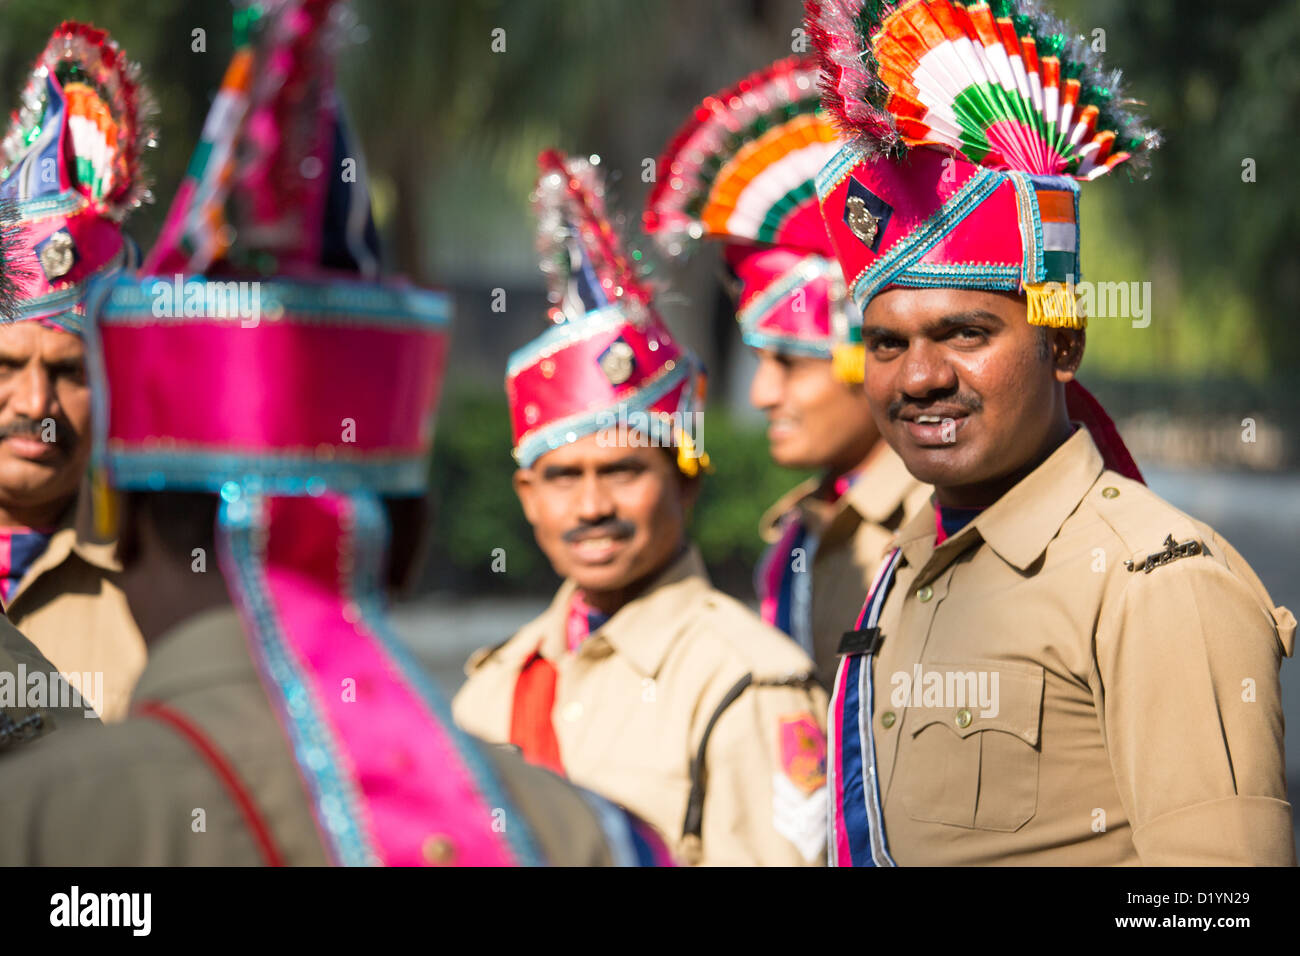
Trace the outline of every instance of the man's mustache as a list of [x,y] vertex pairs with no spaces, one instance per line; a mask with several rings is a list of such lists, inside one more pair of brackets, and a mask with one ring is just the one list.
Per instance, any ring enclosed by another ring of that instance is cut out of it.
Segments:
[[[0,425],[0,440],[10,437],[19,437],[37,440],[45,440],[46,427],[44,421],[21,416]],[[64,422],[54,418],[50,444],[56,444],[68,448],[76,444],[76,433]]]
[[958,392],[950,396],[933,396],[923,403],[909,398],[898,398],[891,402],[887,409],[888,416],[891,421],[896,421],[904,409],[910,406],[917,409],[921,412],[936,405],[941,405],[948,409],[956,405],[968,414],[980,411],[983,407],[982,399],[976,394],[968,392]]
[[562,537],[564,542],[572,544],[587,538],[600,537],[609,537],[617,539],[624,539],[629,538],[635,534],[637,527],[634,523],[621,519],[612,518],[594,523],[584,523],[564,533]]

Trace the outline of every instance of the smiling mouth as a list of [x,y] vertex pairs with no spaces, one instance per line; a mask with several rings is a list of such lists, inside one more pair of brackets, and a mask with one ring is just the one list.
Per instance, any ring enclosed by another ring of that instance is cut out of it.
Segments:
[[56,457],[59,451],[59,446],[53,442],[46,442],[35,436],[19,434],[11,434],[4,437],[0,440],[9,446],[11,451],[19,457],[31,460],[46,460]]
[[915,445],[926,448],[947,448],[956,445],[961,431],[966,424],[970,413],[963,412],[952,414],[923,414],[908,418],[900,418],[904,430]]
[[571,552],[582,563],[590,565],[598,565],[605,564],[613,560],[627,546],[627,538],[615,536],[595,536],[578,540],[570,543]]

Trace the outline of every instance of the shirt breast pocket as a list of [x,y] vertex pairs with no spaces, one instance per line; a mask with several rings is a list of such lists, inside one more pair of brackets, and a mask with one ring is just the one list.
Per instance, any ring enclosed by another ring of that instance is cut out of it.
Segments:
[[948,705],[908,707],[904,723],[905,730],[892,784],[911,819],[976,829],[1009,832],[1018,830],[1036,814],[1040,752],[1039,742],[1044,678],[1041,666],[997,661],[971,661],[962,663],[924,662],[920,691],[913,691],[913,699]]

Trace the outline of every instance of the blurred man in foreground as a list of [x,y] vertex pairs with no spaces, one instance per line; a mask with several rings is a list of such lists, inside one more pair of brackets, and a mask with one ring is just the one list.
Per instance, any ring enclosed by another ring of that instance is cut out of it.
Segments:
[[[449,304],[446,295],[365,278],[377,260],[365,181],[317,174],[357,155],[332,92],[334,3],[304,0],[264,10],[228,72],[198,155],[143,277],[120,283],[93,328],[95,383],[110,400],[111,416],[96,418],[96,454],[115,487],[126,492],[120,542],[124,589],[152,652],[125,723],[100,729],[58,733],[0,764],[0,863],[89,864],[599,865],[667,862],[667,853],[648,828],[601,800],[504,754],[494,754],[453,727],[447,704],[392,634],[385,616],[386,593],[410,574],[444,357]],[[257,287],[277,308],[275,323],[212,309],[169,311],[156,308],[164,277],[184,272],[201,302],[232,284],[192,272],[222,234],[238,240],[218,254],[215,270]],[[274,117],[293,117],[280,148],[267,154],[255,147]],[[189,200],[197,195],[211,204],[200,217]],[[274,263],[280,272],[263,276],[253,263]]]
[[822,863],[824,847],[824,694],[814,683],[808,656],[738,603],[713,589],[686,528],[706,458],[701,446],[704,379],[697,358],[680,348],[651,307],[648,292],[628,265],[605,215],[603,184],[594,163],[543,153],[537,196],[543,266],[551,281],[554,327],[511,357],[506,377],[519,467],[514,484],[539,545],[565,582],[547,611],[500,646],[474,654],[453,709],[460,726],[490,741],[514,744],[524,756],[614,799],[654,824],[687,863],[796,865]]
[[819,682],[829,690],[838,664],[837,648],[848,619],[855,614],[896,530],[927,500],[930,489],[913,478],[879,435],[862,387],[861,316],[848,296],[816,202],[814,178],[841,143],[820,106],[815,61],[790,57],[705,100],[671,142],[657,167],[665,172],[648,200],[645,225],[669,255],[682,255],[696,235],[725,241],[726,258],[740,285],[738,318],[743,341],[755,351],[759,365],[749,389],[752,404],[767,416],[771,457],[781,467],[817,473],[776,502],[763,517],[759,530],[769,546],[755,578],[764,619],[792,636],[815,661]]

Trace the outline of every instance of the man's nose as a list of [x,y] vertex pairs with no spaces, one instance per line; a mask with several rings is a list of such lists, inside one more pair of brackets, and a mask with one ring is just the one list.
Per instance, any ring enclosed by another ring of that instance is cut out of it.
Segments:
[[925,397],[937,392],[951,392],[958,384],[955,370],[945,356],[939,344],[923,340],[911,344],[903,357],[898,387],[903,394],[917,398]]
[[579,486],[578,509],[578,518],[585,523],[594,523],[612,516],[614,512],[614,505],[605,483],[598,474],[592,472],[584,475]]
[[44,419],[50,415],[55,399],[55,392],[49,377],[38,362],[30,362],[10,383],[8,404],[15,413],[37,420]]

